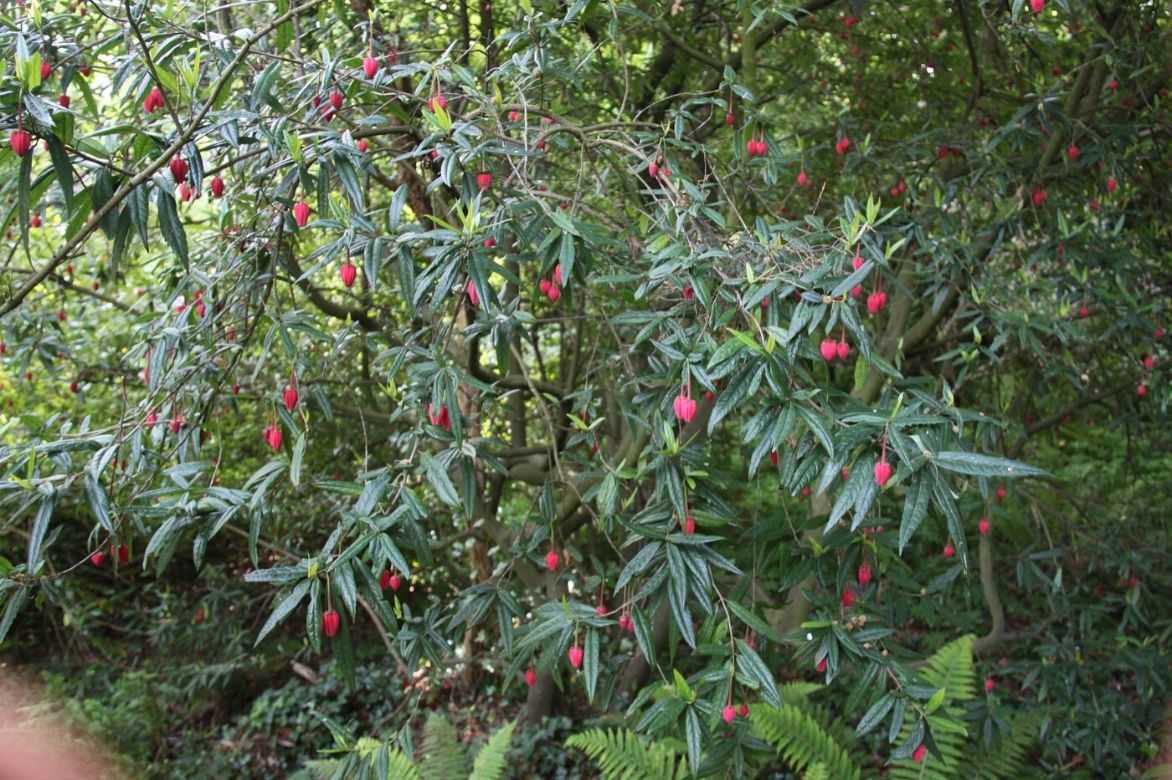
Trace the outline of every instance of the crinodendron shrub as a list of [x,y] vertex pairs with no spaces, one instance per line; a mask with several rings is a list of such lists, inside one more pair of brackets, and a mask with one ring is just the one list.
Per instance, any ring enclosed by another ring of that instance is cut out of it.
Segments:
[[737,725],[750,703],[784,707],[778,681],[816,674],[887,760],[957,759],[939,750],[940,694],[908,665],[945,645],[924,646],[916,605],[962,581],[985,597],[965,628],[979,654],[1008,632],[994,565],[1002,499],[1051,480],[1031,456],[1031,437],[1100,401],[1104,426],[1154,419],[1166,405],[1167,200],[1166,21],[1145,6],[967,4],[946,20],[927,7],[862,12],[819,0],[804,7],[521,3],[447,9],[406,2],[393,18],[365,3],[280,0],[207,9],[187,2],[71,5],[30,0],[0,19],[4,262],[0,302],[2,386],[0,637],[16,641],[41,622],[84,613],[100,573],[139,567],[150,577],[97,581],[132,594],[214,563],[240,575],[266,600],[255,643],[352,660],[355,646],[382,646],[410,672],[462,663],[528,688],[527,719],[547,714],[557,697],[623,710],[643,735],[678,740],[691,772],[717,754],[736,767],[763,744]]

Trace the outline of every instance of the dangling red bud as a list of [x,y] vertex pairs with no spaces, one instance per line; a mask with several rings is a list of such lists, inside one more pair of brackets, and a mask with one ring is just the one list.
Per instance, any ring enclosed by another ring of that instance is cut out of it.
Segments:
[[298,227],[303,227],[307,224],[311,210],[309,204],[303,201],[300,201],[293,205],[292,211],[295,221]]
[[324,612],[322,616],[322,630],[326,637],[334,637],[337,633],[340,627],[340,615],[336,610],[330,609]]

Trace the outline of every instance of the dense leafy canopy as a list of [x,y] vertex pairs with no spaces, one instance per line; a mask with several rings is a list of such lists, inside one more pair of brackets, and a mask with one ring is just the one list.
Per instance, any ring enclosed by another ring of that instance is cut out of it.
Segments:
[[[343,681],[371,657],[411,674],[530,687],[524,716],[532,723],[567,702],[623,714],[634,731],[680,746],[680,772],[754,776],[775,757],[733,706],[752,701],[814,725],[782,682],[816,675],[836,716],[880,757],[866,771],[961,770],[959,727],[991,750],[1005,738],[1019,757],[1041,721],[1038,771],[1124,771],[1139,762],[1076,730],[1052,689],[1073,645],[1118,633],[1148,650],[1111,661],[1133,675],[1149,736],[1166,687],[1167,610],[1149,613],[1140,597],[1169,586],[1132,578],[1166,549],[1166,380],[1170,197],[1167,18],[1162,3],[955,3],[948,5],[553,3],[391,8],[317,0],[203,7],[176,0],[163,4],[26,2],[0,21],[5,253],[0,294],[0,534],[0,642],[19,647],[54,622],[93,640],[96,615],[164,588],[193,594],[221,652],[336,658]],[[977,658],[1025,642],[1016,695],[954,693],[917,662],[967,633]],[[411,753],[409,718],[400,712],[379,725]],[[1048,614],[1005,614],[1006,576],[1015,579],[1014,598]],[[1103,609],[1089,624],[1069,619],[1089,600]],[[1137,463],[1124,438],[1134,434],[1153,458]],[[1104,517],[1070,517],[1109,495]],[[225,608],[248,598],[244,623]]]

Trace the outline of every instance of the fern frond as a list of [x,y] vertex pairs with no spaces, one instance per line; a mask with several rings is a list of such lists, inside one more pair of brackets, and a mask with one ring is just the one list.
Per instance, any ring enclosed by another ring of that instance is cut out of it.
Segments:
[[315,780],[333,780],[335,774],[341,766],[342,762],[337,760],[311,760],[306,762],[305,767]]
[[661,744],[653,742],[646,743],[635,733],[627,729],[593,729],[569,737],[566,741],[567,746],[580,750],[597,763],[603,772],[602,780],[682,780],[686,774],[686,769],[673,750]]
[[816,763],[823,763],[834,780],[859,780],[862,771],[854,763],[849,754],[811,714],[798,706],[784,705],[781,709],[758,703],[752,707],[750,716],[753,728],[759,737],[773,745],[792,769],[800,771]]
[[967,701],[975,697],[976,687],[976,680],[972,654],[973,635],[966,635],[943,646],[928,659],[920,674],[928,683],[936,687],[945,689],[945,701],[951,703]]
[[[921,764],[907,758],[893,763],[890,774],[891,780],[949,780],[960,776],[961,767],[972,773],[976,767],[966,767],[965,753],[967,734],[961,704],[975,696],[976,681],[972,655],[973,635],[966,635],[943,646],[927,660],[919,675],[928,685],[945,691],[942,705],[926,720],[939,755],[929,752]],[[910,719],[904,723],[899,742],[908,738],[914,721]]]
[[388,760],[388,769],[385,780],[423,780],[420,770],[414,765],[408,756],[393,746],[388,746],[387,752]]
[[419,770],[423,780],[466,780],[467,769],[463,749],[458,739],[454,728],[445,717],[437,713],[431,713],[425,725],[422,743],[422,759]]
[[500,780],[503,776],[506,765],[506,756],[515,726],[515,722],[511,722],[496,731],[480,750],[476,757],[469,780]]
[[832,780],[829,771],[825,764],[819,763],[811,765],[806,771],[802,780]]
[[824,686],[814,683],[799,681],[783,684],[779,689],[780,698],[784,704],[797,705],[801,704],[806,701],[811,694],[821,689]]
[[976,771],[975,780],[1017,780],[1023,776],[1023,768],[1026,758],[1026,752],[1036,739],[1040,718],[1035,714],[1027,714],[1011,719],[1009,733],[1003,736],[1000,741],[989,750],[978,749],[970,754],[969,764]]

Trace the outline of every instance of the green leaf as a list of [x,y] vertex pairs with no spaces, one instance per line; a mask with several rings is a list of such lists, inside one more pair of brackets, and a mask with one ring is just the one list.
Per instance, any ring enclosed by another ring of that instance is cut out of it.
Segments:
[[60,140],[55,135],[50,135],[45,139],[49,146],[49,150],[53,165],[66,207],[67,212],[71,210],[73,198],[73,173],[68,154]]
[[782,642],[781,636],[776,632],[762,619],[749,609],[726,597],[725,604],[736,617],[753,629],[757,635],[778,643]]
[[925,475],[909,483],[905,499],[899,534],[898,546],[900,555],[926,516],[931,492],[926,482],[930,478]]
[[0,619],[0,644],[4,641],[11,627],[27,599],[30,588],[26,587],[20,587],[13,591],[7,602],[3,615]]
[[689,765],[694,776],[698,775],[700,770],[702,753],[702,732],[700,720],[695,705],[687,706],[685,719],[686,725],[686,734]]
[[687,605],[687,595],[688,589],[687,578],[682,557],[673,545],[668,545],[668,591],[669,601],[675,624],[679,630],[681,635],[690,647],[695,648],[696,642],[692,618]]
[[938,476],[933,485],[933,497],[936,504],[941,510],[945,517],[948,531],[963,564],[967,569],[967,544],[959,511],[950,491],[948,484],[944,479]]
[[306,446],[306,431],[299,431],[295,442],[289,471],[291,483],[296,487],[300,485],[300,478],[303,459]]
[[343,602],[348,614],[354,615],[357,605],[357,590],[353,570],[349,562],[334,566],[332,574],[332,581]]
[[974,476],[989,477],[1014,478],[1030,476],[1050,476],[1045,470],[1013,460],[958,451],[936,452],[932,459],[937,466],[951,472]]
[[303,580],[294,587],[276,607],[260,631],[253,647],[260,645],[261,641],[295,609],[305,597],[311,586],[311,580]]
[[630,611],[637,643],[639,647],[640,652],[649,665],[654,665],[655,653],[650,626],[644,613],[641,608],[636,607]]
[[870,732],[880,724],[894,705],[897,700],[890,694],[885,694],[866,712],[856,727],[856,735],[860,737]]
[[759,688],[765,701],[773,706],[780,708],[783,704],[771,672],[754,649],[739,637],[736,641],[737,655],[736,659],[738,672],[743,674]]
[[460,502],[457,492],[443,464],[431,456],[424,453],[422,459],[427,479],[435,491],[437,496],[441,501],[450,506],[458,506]]
[[822,417],[812,410],[801,404],[797,404],[797,409],[799,413],[806,422],[808,427],[818,440],[830,458],[834,458],[834,445],[825,421]]
[[34,573],[38,570],[42,553],[42,546],[56,503],[55,494],[43,498],[39,505],[37,514],[30,534],[28,548],[28,573]]
[[182,262],[185,270],[189,268],[188,244],[184,228],[178,214],[175,200],[172,194],[162,189],[156,189],[156,206],[158,213],[160,229],[167,244]]
[[598,631],[592,628],[586,632],[584,652],[584,666],[585,684],[588,700],[592,703],[594,699],[599,673],[599,644]]
[[615,591],[621,591],[632,578],[644,572],[655,559],[663,544],[657,541],[650,541],[644,545],[626,565],[620,574],[615,586]]

